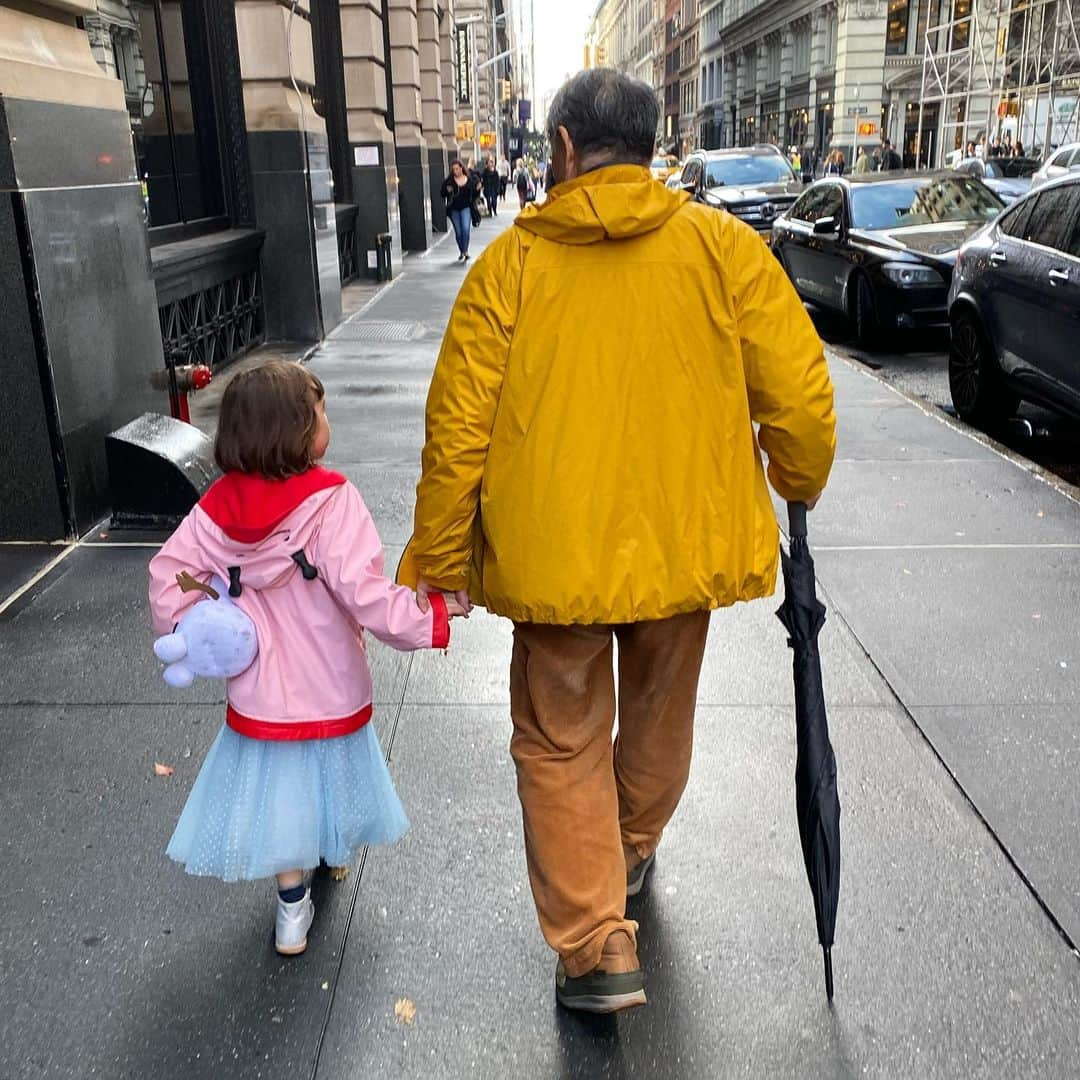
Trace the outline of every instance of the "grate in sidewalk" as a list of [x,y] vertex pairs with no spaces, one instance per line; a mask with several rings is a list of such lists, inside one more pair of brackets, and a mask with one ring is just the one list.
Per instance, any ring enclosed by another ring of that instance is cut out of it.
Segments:
[[425,328],[423,324],[408,322],[374,321],[354,321],[343,328],[340,336],[350,340],[388,342],[407,342],[416,340],[423,336]]

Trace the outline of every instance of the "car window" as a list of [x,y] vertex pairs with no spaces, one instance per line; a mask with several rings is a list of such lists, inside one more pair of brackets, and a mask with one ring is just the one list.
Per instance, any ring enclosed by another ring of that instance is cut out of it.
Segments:
[[825,190],[825,197],[818,215],[818,219],[830,217],[834,218],[839,222],[843,217],[843,190],[837,185],[829,185]]
[[828,215],[826,208],[830,201],[832,193],[839,192],[835,184],[826,184],[816,186],[802,196],[792,208],[791,217],[797,220],[808,223],[816,222],[820,218]]
[[1052,167],[1067,167],[1069,161],[1075,152],[1074,149],[1066,148],[1057,151],[1047,164]]
[[853,226],[860,229],[879,230],[931,223],[992,221],[1001,211],[1004,203],[979,180],[964,175],[943,177],[913,177],[902,180],[852,185]]
[[1022,235],[1022,240],[1053,249],[1064,250],[1066,238],[1065,231],[1074,209],[1074,201],[1071,197],[1071,187],[1047,189],[1038,195]]
[[706,187],[727,186],[740,186],[770,183],[785,183],[795,179],[794,172],[784,157],[778,154],[733,156],[718,159],[708,162],[706,170]]
[[1073,151],[1068,160],[1068,166],[1073,167],[1080,164],[1080,146],[1073,150]]
[[1040,164],[1036,159],[1014,158],[1012,159],[1004,159],[998,162],[994,162],[995,174],[1007,178],[1024,178],[1031,177],[1038,169]]
[[1036,200],[1031,198],[1023,201],[1018,205],[1004,213],[998,221],[998,227],[1003,234],[1015,238],[1022,238],[1034,204]]
[[699,161],[695,160],[690,160],[685,167],[682,176],[682,183],[696,183],[701,173],[701,166]]

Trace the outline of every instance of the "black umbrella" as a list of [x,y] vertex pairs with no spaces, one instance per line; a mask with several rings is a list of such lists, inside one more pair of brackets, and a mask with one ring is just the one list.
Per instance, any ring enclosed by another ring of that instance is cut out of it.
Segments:
[[793,650],[797,740],[796,805],[804,862],[814,902],[819,941],[823,949],[827,998],[833,1000],[832,952],[839,890],[840,862],[839,806],[836,763],[829,737],[817,640],[827,611],[816,595],[814,564],[807,544],[806,507],[804,503],[789,503],[790,554],[781,553],[786,598],[776,614],[789,633],[788,643]]

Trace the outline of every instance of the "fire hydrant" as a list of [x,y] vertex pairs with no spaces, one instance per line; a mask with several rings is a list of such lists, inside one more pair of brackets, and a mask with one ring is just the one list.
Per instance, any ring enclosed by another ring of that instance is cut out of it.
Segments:
[[189,393],[205,388],[212,380],[212,372],[209,366],[202,364],[186,364],[180,365],[168,364],[164,371],[154,374],[151,381],[156,389],[165,390],[169,393],[170,413],[174,418],[191,423],[187,397]]

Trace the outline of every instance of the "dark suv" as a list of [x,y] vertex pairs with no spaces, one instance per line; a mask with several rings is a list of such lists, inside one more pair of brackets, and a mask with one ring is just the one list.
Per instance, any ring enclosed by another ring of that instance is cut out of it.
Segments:
[[693,152],[685,161],[681,177],[682,187],[703,203],[727,211],[762,233],[770,233],[774,220],[791,206],[803,190],[803,184],[781,152],[773,146],[755,147]]
[[952,339],[949,362],[950,389],[955,407],[962,418],[974,423],[992,425],[1012,415],[1022,398],[1080,418],[1080,365],[1076,364],[1080,329],[1080,176],[1069,176],[1036,189],[1015,203],[962,247],[957,258],[949,300]]

